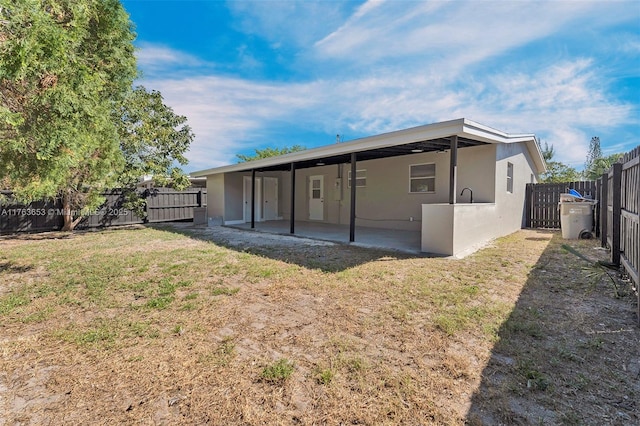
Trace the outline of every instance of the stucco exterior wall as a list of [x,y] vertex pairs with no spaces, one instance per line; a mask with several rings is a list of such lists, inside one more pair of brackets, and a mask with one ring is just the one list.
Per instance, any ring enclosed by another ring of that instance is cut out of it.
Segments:
[[225,176],[225,186],[226,190],[225,195],[225,211],[224,222],[243,221],[243,177],[244,173],[227,173]]
[[[474,204],[461,203],[453,205],[445,204],[422,205],[422,251],[460,257],[470,253],[488,241],[514,232],[522,227],[523,220],[526,184],[536,180],[534,165],[527,149],[523,144],[503,144],[495,146],[495,168],[492,179],[495,183],[495,202],[484,202],[475,196],[475,188],[487,182],[478,178],[474,184]],[[507,173],[508,163],[513,164],[513,192],[507,191]],[[463,173],[468,173],[468,178],[481,171],[468,166]],[[459,163],[459,176],[463,169]],[[465,193],[464,201],[468,200]]]
[[225,174],[218,174],[216,175],[211,175],[207,176],[206,186],[207,190],[207,211],[208,223],[212,225],[219,225],[223,224],[223,219],[225,215]]
[[498,231],[499,223],[496,219],[497,206],[493,203],[485,203],[477,204],[426,204],[422,206],[423,224],[421,240],[422,244],[422,252],[461,257],[477,249],[484,243],[496,237]]
[[[496,146],[496,167],[495,171],[496,187],[496,202],[502,223],[505,229],[511,230],[502,234],[505,235],[521,228],[524,223],[525,191],[527,183],[535,183],[537,179],[533,162],[529,153],[524,144],[501,144]],[[514,169],[513,193],[507,192],[507,163],[513,164]]]

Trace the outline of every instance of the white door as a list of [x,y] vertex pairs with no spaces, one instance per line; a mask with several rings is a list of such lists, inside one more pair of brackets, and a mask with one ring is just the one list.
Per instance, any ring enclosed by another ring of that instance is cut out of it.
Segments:
[[310,176],[309,191],[310,196],[309,201],[309,220],[324,220],[324,193],[323,176]]
[[[252,179],[248,176],[244,176],[243,205],[243,219],[245,223],[251,222],[251,196],[252,192],[251,185]],[[256,177],[255,190],[255,222],[260,221],[261,217],[261,204],[262,206],[261,197],[262,192],[261,189],[261,179]]]
[[264,179],[264,190],[263,194],[264,202],[264,220],[276,220],[278,217],[278,178],[266,177]]

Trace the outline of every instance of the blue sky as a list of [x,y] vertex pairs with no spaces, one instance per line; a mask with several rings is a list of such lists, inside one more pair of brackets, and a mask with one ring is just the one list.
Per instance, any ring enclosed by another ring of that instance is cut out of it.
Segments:
[[196,135],[188,155],[187,172],[236,162],[236,153],[251,153],[257,148],[302,145],[308,148],[335,143],[336,133],[345,141],[408,127],[464,117],[510,133],[532,133],[555,147],[556,159],[582,169],[591,137],[599,135],[604,153],[625,152],[640,144],[640,1],[337,1],[180,1],[122,0],[136,27],[138,65],[142,73],[139,83],[159,91],[175,112],[186,116]]

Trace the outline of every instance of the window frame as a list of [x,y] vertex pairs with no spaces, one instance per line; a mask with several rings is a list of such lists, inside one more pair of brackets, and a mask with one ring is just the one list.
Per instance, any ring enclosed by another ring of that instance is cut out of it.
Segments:
[[506,190],[507,192],[512,194],[514,191],[514,164],[510,162],[507,162],[507,167]]
[[[356,172],[356,188],[363,188],[367,187],[367,169],[357,169]],[[348,182],[348,186],[347,186],[350,190],[351,186],[351,170],[348,170],[348,174],[347,178]],[[359,172],[363,172],[365,176],[358,176]],[[364,184],[359,184],[357,183],[362,180],[364,180]]]
[[[425,163],[409,164],[409,194],[431,194],[436,193],[436,183],[437,167],[435,162],[428,162],[430,163]],[[433,191],[412,191],[412,184],[414,180],[421,180],[424,179],[433,179]],[[426,165],[433,165],[433,175],[428,175],[416,177],[412,176],[412,168],[416,166],[423,166]]]

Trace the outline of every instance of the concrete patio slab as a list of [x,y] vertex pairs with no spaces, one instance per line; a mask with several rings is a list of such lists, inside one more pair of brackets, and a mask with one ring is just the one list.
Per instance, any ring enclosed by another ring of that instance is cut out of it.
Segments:
[[[315,222],[295,221],[295,236],[348,244],[364,247],[386,249],[407,253],[424,255],[421,251],[421,236],[419,231],[406,231],[356,226],[355,235],[355,242],[349,244],[349,226]],[[275,221],[256,222],[253,231],[284,235],[290,235],[290,222],[285,220]],[[226,226],[244,230],[251,230],[250,223]]]

